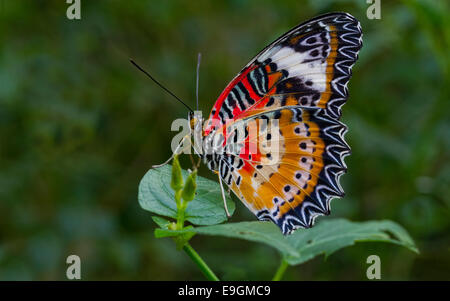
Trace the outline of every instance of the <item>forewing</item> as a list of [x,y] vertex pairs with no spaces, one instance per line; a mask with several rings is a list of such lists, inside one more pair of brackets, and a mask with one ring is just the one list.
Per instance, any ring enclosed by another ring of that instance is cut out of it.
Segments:
[[352,16],[346,13],[333,13],[320,16],[297,26],[279,38],[264,49],[232,80],[218,98],[209,116],[210,123],[204,133],[208,134],[213,130],[212,119],[218,120],[222,124],[228,119],[237,119],[256,114],[268,110],[289,106],[300,105],[304,107],[323,108],[329,116],[338,119],[341,114],[341,107],[345,102],[348,96],[347,85],[351,75],[351,69],[358,57],[358,53],[362,45],[362,34],[359,22]]

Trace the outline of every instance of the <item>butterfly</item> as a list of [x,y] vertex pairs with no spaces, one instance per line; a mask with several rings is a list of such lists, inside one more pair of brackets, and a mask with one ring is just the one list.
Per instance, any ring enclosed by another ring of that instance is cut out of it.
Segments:
[[[351,14],[338,12],[322,15],[300,24],[281,36],[256,55],[225,88],[216,101],[206,122],[190,111],[189,118],[191,130],[201,134],[202,146],[210,151],[197,152],[208,168],[219,175],[220,183],[224,182],[251,212],[260,220],[274,222],[286,236],[299,228],[311,228],[317,216],[330,214],[330,199],[343,196],[344,192],[339,181],[340,177],[347,169],[343,158],[350,154],[350,148],[343,138],[348,128],[340,121],[342,106],[348,98],[348,85],[352,67],[358,58],[358,53],[362,46],[362,33],[360,24]],[[268,125],[276,122],[276,126]]]

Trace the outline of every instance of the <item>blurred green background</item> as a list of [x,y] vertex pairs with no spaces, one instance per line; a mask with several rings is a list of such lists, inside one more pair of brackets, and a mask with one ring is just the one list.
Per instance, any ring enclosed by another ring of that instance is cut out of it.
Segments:
[[[204,279],[194,264],[168,239],[155,239],[150,214],[139,207],[137,199],[138,183],[151,165],[163,162],[170,155],[171,123],[175,118],[185,118],[187,113],[183,106],[175,102],[129,63],[128,58],[133,58],[190,104],[195,102],[195,72],[197,52],[204,54],[200,74],[200,107],[207,114],[223,88],[252,57],[268,43],[297,24],[322,13],[337,11],[348,11],[360,20],[364,34],[364,45],[350,81],[350,97],[343,109],[343,120],[350,128],[346,136],[353,152],[346,160],[349,172],[342,178],[347,197],[333,202],[332,217],[343,217],[356,221],[375,219],[392,219],[407,228],[421,251],[420,256],[394,245],[363,243],[340,251],[325,260],[320,257],[300,266],[288,268],[285,280],[366,280],[366,257],[375,253],[381,257],[382,280],[411,280],[450,279],[450,80],[450,25],[448,1],[382,1],[380,21],[366,18],[367,1],[93,1],[81,0],[81,20],[67,20],[65,1],[1,0],[0,9],[0,280],[65,280],[67,255],[76,254],[81,257],[82,280],[167,280]],[[279,263],[279,256],[271,248],[250,242],[211,237],[194,237],[191,243],[222,279],[270,279]],[[256,220],[240,203],[231,221]],[[203,166],[199,174],[209,177],[213,175]]]

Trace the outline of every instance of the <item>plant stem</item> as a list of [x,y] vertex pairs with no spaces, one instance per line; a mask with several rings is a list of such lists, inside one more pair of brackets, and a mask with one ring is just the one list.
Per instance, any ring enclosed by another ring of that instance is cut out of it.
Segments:
[[186,206],[184,201],[180,201],[180,204],[177,208],[177,230],[182,230],[184,226],[185,214]]
[[197,252],[191,247],[189,243],[186,243],[183,247],[183,249],[189,256],[198,266],[207,279],[213,281],[219,281],[219,279],[209,267],[203,260]]
[[288,266],[288,265],[287,261],[283,258],[281,261],[280,265],[277,270],[272,280],[273,281],[280,281],[282,278]]

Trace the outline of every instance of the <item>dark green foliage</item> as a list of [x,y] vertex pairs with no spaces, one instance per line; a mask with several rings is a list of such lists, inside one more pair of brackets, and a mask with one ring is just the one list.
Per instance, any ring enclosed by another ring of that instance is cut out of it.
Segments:
[[[186,118],[187,112],[131,65],[128,60],[130,56],[193,107],[195,102],[195,73],[197,53],[201,50],[203,59],[200,74],[200,107],[206,115],[229,80],[264,46],[296,24],[319,14],[331,11],[348,11],[361,21],[364,34],[364,45],[349,85],[350,98],[343,108],[343,120],[348,126],[347,139],[353,154],[346,158],[348,173],[342,177],[346,198],[332,202],[332,215],[317,222],[340,217],[355,221],[394,220],[408,231],[420,250],[419,256],[405,248],[379,243],[364,243],[340,250],[325,261],[321,257],[287,270],[285,280],[365,279],[366,257],[375,253],[381,257],[383,280],[449,279],[450,205],[450,101],[450,33],[448,0],[382,1],[382,20],[366,19],[367,1],[270,1],[145,1],[82,1],[82,18],[79,22],[66,20],[66,1],[0,1],[0,279],[65,280],[66,256],[74,253],[82,257],[82,279],[165,280],[204,279],[186,255],[176,250],[170,239],[154,239],[152,232],[155,226],[150,213],[141,209],[136,199],[137,185],[152,165],[163,162],[170,156],[171,122],[176,118]],[[277,253],[265,245],[234,239],[196,235],[191,243],[221,279],[270,279],[278,264]],[[230,223],[255,220],[245,207],[236,201],[236,211]],[[216,180],[216,176],[201,166],[198,175]],[[188,167],[188,157],[180,156],[181,164]],[[170,174],[167,184],[170,191]]]

